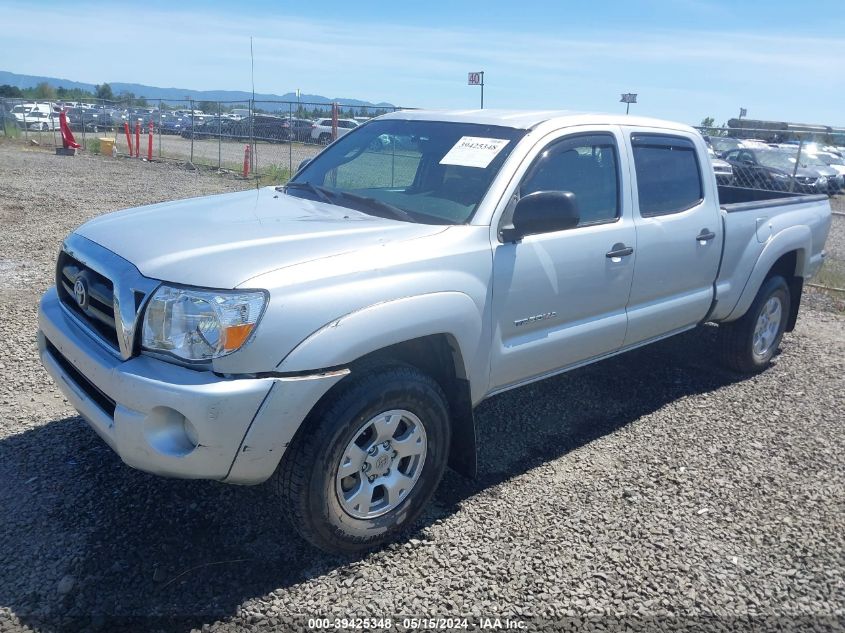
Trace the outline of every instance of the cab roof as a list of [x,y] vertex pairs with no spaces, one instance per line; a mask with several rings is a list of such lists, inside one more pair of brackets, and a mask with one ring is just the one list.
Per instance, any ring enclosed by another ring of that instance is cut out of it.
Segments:
[[554,121],[562,127],[573,125],[593,124],[642,126],[696,132],[692,127],[680,123],[651,118],[621,114],[593,113],[562,110],[517,110],[495,109],[472,109],[468,110],[401,110],[383,115],[377,118],[387,119],[423,120],[494,125],[519,129],[531,129],[545,122]]

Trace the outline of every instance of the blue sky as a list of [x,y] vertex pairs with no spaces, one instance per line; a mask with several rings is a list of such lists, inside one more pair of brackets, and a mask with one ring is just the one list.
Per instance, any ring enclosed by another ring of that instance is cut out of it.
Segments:
[[637,92],[640,99],[631,112],[694,123],[711,114],[721,123],[746,106],[750,117],[845,126],[845,6],[841,0],[732,0],[644,0],[580,2],[524,0],[518,2],[480,1],[369,2],[203,1],[116,3],[5,0],[2,18],[6,26],[0,39],[0,69],[90,82],[119,81],[197,89],[249,89],[249,36],[255,37],[255,91],[281,94],[299,88],[306,93],[389,102],[406,106],[460,108],[478,106],[478,89],[466,85],[466,72],[484,69],[486,107],[622,111],[620,92]]

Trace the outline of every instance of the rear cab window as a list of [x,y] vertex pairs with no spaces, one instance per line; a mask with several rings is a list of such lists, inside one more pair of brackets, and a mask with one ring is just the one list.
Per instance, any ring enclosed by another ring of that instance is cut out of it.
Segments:
[[680,213],[698,205],[704,199],[702,175],[696,148],[691,140],[684,137],[661,134],[633,133],[631,139],[637,182],[639,208],[641,217],[652,217]]

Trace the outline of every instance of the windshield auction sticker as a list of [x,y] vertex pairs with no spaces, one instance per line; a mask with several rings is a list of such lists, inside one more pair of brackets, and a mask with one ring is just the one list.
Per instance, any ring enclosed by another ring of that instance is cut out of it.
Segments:
[[509,139],[500,139],[463,136],[440,161],[439,164],[486,168],[501,150],[509,143]]

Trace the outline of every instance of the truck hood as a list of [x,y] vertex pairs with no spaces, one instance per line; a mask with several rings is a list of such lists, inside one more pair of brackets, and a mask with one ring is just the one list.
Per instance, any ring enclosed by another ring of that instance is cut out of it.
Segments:
[[262,189],[169,202],[119,211],[91,220],[77,229],[76,233],[110,250],[135,265],[145,277],[187,285],[217,288],[235,288],[260,274],[305,262],[381,245],[428,236],[446,230],[446,226],[418,224],[375,217],[347,208],[290,196],[268,187]]

